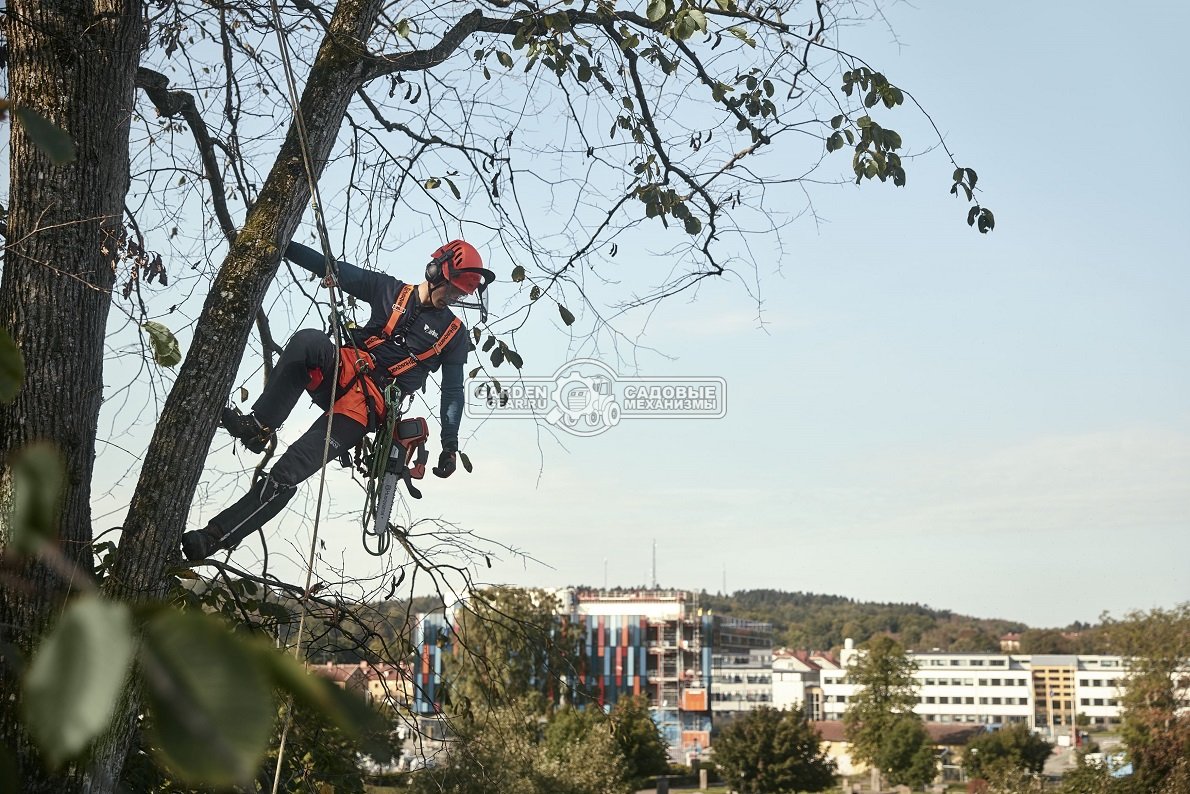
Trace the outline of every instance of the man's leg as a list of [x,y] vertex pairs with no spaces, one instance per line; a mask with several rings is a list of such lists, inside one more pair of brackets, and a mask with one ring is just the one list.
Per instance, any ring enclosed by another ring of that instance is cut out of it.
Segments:
[[234,437],[242,441],[251,452],[262,452],[275,434],[275,430],[283,424],[310,383],[310,369],[322,371],[324,384],[328,382],[334,374],[337,351],[332,341],[320,331],[313,329],[303,329],[296,332],[287,343],[262,394],[254,404],[251,413],[245,415],[233,408],[225,408],[222,420],[223,427]]
[[327,385],[334,376],[337,352],[333,342],[321,331],[314,329],[303,329],[296,332],[287,343],[261,395],[253,405],[253,414],[262,424],[275,429],[283,424],[310,383],[310,369],[319,369],[323,374],[322,382]]
[[326,441],[327,423],[332,417],[329,459],[337,458],[341,451],[350,449],[362,439],[366,432],[365,426],[343,415],[324,414],[281,456],[271,472],[235,503],[216,516],[204,529],[183,534],[182,549],[188,560],[204,559],[216,550],[235,548],[240,542],[282,511],[293,496],[298,485],[320,469],[322,462],[322,454]]

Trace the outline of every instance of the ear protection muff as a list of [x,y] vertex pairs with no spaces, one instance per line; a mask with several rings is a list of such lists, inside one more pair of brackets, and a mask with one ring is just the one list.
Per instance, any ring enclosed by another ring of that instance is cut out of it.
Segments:
[[433,286],[437,286],[445,281],[443,269],[445,265],[451,261],[453,254],[450,250],[447,250],[435,257],[426,265],[425,274],[426,280]]

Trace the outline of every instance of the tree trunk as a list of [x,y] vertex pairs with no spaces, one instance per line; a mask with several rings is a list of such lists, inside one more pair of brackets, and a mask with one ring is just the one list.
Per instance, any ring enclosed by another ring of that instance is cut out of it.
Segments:
[[[10,0],[4,20],[9,56],[10,101],[13,106],[33,110],[70,135],[78,150],[74,161],[57,166],[30,139],[19,118],[13,117],[10,139],[10,197],[3,276],[0,286],[0,324],[11,333],[26,361],[26,383],[13,404],[0,407],[0,433],[6,457],[34,440],[50,440],[61,450],[66,468],[66,490],[57,539],[64,554],[87,572],[91,569],[90,487],[100,404],[105,331],[115,274],[112,258],[100,248],[119,232],[129,177],[129,131],[134,95],[134,76],[146,33],[141,4],[132,0]],[[68,585],[37,563],[14,560],[7,582],[20,582],[0,593],[0,636],[28,653],[67,594]],[[0,678],[0,745],[15,749],[26,792],[61,791],[70,773],[52,779],[44,770],[20,724],[16,670],[5,660]],[[0,525],[0,547],[7,546],[8,528]]]
[[[115,566],[104,587],[110,596],[132,602],[159,598],[166,593],[168,566],[178,560],[178,545],[222,407],[227,398],[258,309],[279,265],[280,256],[300,221],[310,195],[296,132],[292,126],[259,196],[230,249],[213,284],[197,324],[193,341],[167,400],[146,456],[136,492],[127,517]],[[320,174],[331,153],[349,101],[366,75],[362,47],[382,7],[378,0],[343,0],[337,7],[310,74],[301,102],[315,175]],[[112,791],[134,733],[138,699],[133,691],[121,705],[111,730],[96,748],[88,775],[90,792]]]

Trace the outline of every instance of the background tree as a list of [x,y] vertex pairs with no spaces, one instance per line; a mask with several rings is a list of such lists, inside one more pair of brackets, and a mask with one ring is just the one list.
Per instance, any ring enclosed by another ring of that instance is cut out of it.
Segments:
[[937,754],[924,723],[915,717],[903,717],[892,722],[887,735],[884,739],[879,767],[890,784],[897,786],[904,785],[914,788],[922,788],[937,777]]
[[1024,724],[1013,724],[996,731],[979,734],[967,743],[963,757],[963,764],[970,777],[991,778],[1002,768],[1040,774],[1054,746],[1031,731]]
[[1190,712],[1185,711],[1190,698],[1190,602],[1172,608],[1130,612],[1120,620],[1104,615],[1103,622],[1114,652],[1125,657],[1128,670],[1121,699],[1122,719],[1121,735],[1128,749],[1138,783],[1147,791],[1158,791],[1170,785],[1190,785]]
[[1056,629],[1029,629],[1020,635],[1021,653],[1030,654],[1070,654],[1078,652],[1075,641],[1068,637],[1062,632]]
[[[16,450],[37,437],[53,441],[67,457],[66,507],[54,530],[80,569],[87,569],[93,538],[89,508],[105,353],[145,363],[132,378],[145,416],[129,420],[155,427],[127,475],[136,480],[105,595],[120,603],[160,602],[169,590],[177,546],[206,465],[221,406],[236,386],[236,374],[256,323],[265,372],[276,345],[259,312],[314,187],[333,161],[329,230],[366,229],[353,252],[334,251],[356,261],[375,261],[407,242],[494,229],[486,241],[520,263],[511,273],[521,290],[507,316],[485,330],[492,369],[518,362],[513,335],[533,315],[576,322],[568,305],[646,304],[740,267],[760,271],[750,255],[749,228],[781,229],[767,205],[789,176],[794,191],[820,164],[837,162],[854,181],[905,182],[902,139],[884,115],[906,103],[906,91],[880,72],[839,48],[835,32],[867,12],[855,5],[647,3],[645,13],[600,1],[577,9],[500,2],[383,4],[375,0],[286,5],[279,18],[258,4],[11,3],[6,15],[11,100],[35,109],[75,140],[79,156],[66,166],[31,150],[21,123],[14,123],[0,320],[30,363],[30,389],[0,414],[4,450]],[[673,261],[684,263],[659,283],[626,279],[624,298],[594,303],[586,274],[608,269],[619,246],[643,239],[658,226],[676,236]],[[5,637],[28,652],[36,643],[44,617],[59,614],[66,589],[33,562],[6,595]],[[135,686],[123,693],[111,730],[92,748],[87,774],[95,791],[110,791],[134,738],[142,693]],[[77,788],[79,780],[49,780],[17,717],[19,689],[6,682],[0,719],[6,745],[16,747],[32,791]],[[954,193],[968,200],[968,223],[986,232],[995,218],[976,201],[976,174],[953,160],[945,168]],[[542,222],[522,212],[544,173],[563,174],[547,188],[556,204],[575,208]],[[185,354],[175,379],[154,364],[183,357],[148,321],[186,317]],[[447,536],[447,547],[464,561],[455,570],[482,564],[482,553]],[[426,570],[426,548],[439,550],[436,539],[405,538],[407,552]],[[302,88],[292,107],[284,66]],[[374,579],[396,581],[395,562]],[[108,300],[121,310],[107,327]]]
[[635,785],[642,786],[645,779],[651,776],[663,774],[667,771],[669,762],[667,745],[658,726],[651,717],[646,696],[640,695],[619,700],[612,709],[610,717],[612,732],[624,762],[625,774],[628,780]]
[[907,648],[926,650],[999,652],[999,636],[1011,631],[1024,631],[1027,627],[1019,622],[1000,619],[976,618],[918,604],[866,602],[842,596],[768,589],[739,590],[729,595],[704,594],[700,597],[718,613],[767,622],[774,626],[774,643],[790,647],[825,651],[841,647],[848,637],[862,644],[880,635],[891,635]]
[[660,730],[650,715],[647,697],[637,696],[619,701],[608,715],[593,701],[581,709],[568,705],[553,713],[545,727],[545,742],[555,756],[578,751],[588,735],[592,730],[610,731],[617,749],[625,778],[635,788],[642,788],[649,777],[666,773],[669,761],[666,744]]
[[823,791],[834,785],[835,765],[820,748],[821,738],[800,709],[777,710],[767,706],[762,706],[733,720],[730,725],[719,733],[714,742],[714,760],[723,778],[731,788],[747,794],[780,794],[784,792],[808,792]]
[[515,588],[490,588],[475,593],[455,610],[451,653],[444,663],[444,680],[451,712],[466,718],[477,718],[481,710],[514,702],[536,714],[544,714],[549,706],[561,702],[574,703],[579,694],[575,665],[581,658],[577,632],[558,616],[558,600],[546,591]]
[[560,748],[552,746],[543,735],[541,718],[527,714],[523,709],[500,707],[490,710],[485,721],[461,725],[459,734],[450,743],[448,752],[431,767],[418,772],[413,777],[411,791],[415,794],[437,794],[444,791],[473,794],[625,794],[632,791],[624,775],[621,757],[606,721],[593,722],[587,731],[578,734]]
[[917,703],[916,681],[913,675],[916,667],[900,644],[890,637],[882,636],[872,640],[854,656],[847,672],[847,681],[859,687],[849,701],[844,716],[846,738],[851,746],[851,756],[886,774],[893,769],[899,775],[920,767],[921,745],[929,746],[928,735],[904,724],[921,722],[913,710]]

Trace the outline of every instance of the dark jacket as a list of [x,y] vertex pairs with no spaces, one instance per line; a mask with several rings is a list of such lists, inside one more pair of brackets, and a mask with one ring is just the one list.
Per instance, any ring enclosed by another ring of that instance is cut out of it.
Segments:
[[[462,325],[440,354],[433,356],[397,377],[396,381],[403,394],[411,394],[421,389],[431,372],[442,370],[441,402],[442,449],[453,451],[458,447],[458,432],[464,405],[463,372],[472,345],[467,328]],[[400,324],[389,339],[370,351],[375,358],[377,366],[370,376],[382,390],[389,382],[388,367],[405,359],[412,353],[420,353],[431,348],[456,317],[449,308],[440,310],[419,301],[415,291]],[[378,334],[388,321],[398,294],[405,283],[385,273],[366,270],[345,262],[336,265],[341,290],[370,305],[371,313],[365,325],[350,330],[354,344],[362,347],[366,340]],[[293,241],[286,250],[285,257],[305,270],[321,277],[325,277],[325,259],[322,253]]]

